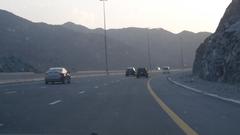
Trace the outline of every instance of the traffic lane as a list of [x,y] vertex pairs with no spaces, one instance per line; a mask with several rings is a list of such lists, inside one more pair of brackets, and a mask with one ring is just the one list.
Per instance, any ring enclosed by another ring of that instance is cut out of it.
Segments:
[[[79,123],[73,123],[69,120],[72,125],[72,130],[77,129],[83,130],[83,133],[88,134],[93,131],[98,133],[101,135],[120,135],[124,134],[129,135],[133,135],[137,134],[142,135],[150,134],[148,135],[169,134],[177,134],[181,135],[182,132],[168,117],[158,106],[146,90],[146,79],[127,78],[120,82],[115,85],[111,85],[92,94],[90,97],[95,99],[87,99],[83,100],[87,103],[79,102],[78,98],[74,101],[78,105],[83,107],[84,109],[80,107],[79,110],[75,111],[75,115],[71,115],[70,119],[78,119]],[[82,126],[78,126],[82,124]]]
[[[44,74],[34,74],[27,76],[29,77],[23,76],[22,77],[20,73],[19,75],[11,76],[13,75],[5,75],[9,77],[10,78],[6,79],[7,78],[1,75],[0,80],[0,85],[19,84],[23,83],[25,83],[23,84],[35,82],[42,81],[44,80]],[[73,79],[77,78],[94,77],[102,76],[106,76],[106,73],[102,72],[94,72],[90,71],[88,72],[84,72],[80,73],[82,72],[73,73],[72,76]],[[124,73],[125,72],[117,71],[111,71],[110,70],[109,75],[113,76],[116,75],[123,75]],[[4,78],[1,78],[2,77]]]
[[[66,85],[51,85],[44,90],[34,90],[31,88],[40,88],[35,85],[27,86],[27,90],[25,90],[28,96],[24,96],[28,103],[19,101],[19,104],[12,106],[15,104],[3,104],[5,105],[4,109],[0,111],[1,123],[6,124],[0,128],[0,133],[55,133],[60,134],[64,133],[69,134],[89,134],[93,132],[97,132],[101,135],[105,135],[112,134],[116,135],[129,134],[147,134],[151,135],[160,134],[176,134],[181,135],[183,133],[159,107],[146,90],[146,79],[124,78],[126,77],[121,76],[102,77],[78,79],[72,82],[74,84]],[[57,97],[61,96],[61,102],[51,105],[41,102],[46,100],[49,94]],[[44,94],[34,97],[42,101],[34,104],[32,102],[32,97],[36,91],[42,91]],[[66,87],[63,90],[62,87]]]
[[[22,131],[21,127],[25,125],[29,122],[33,122],[33,123],[27,125],[26,129],[29,129],[30,132],[31,128],[34,124],[34,121],[39,121],[39,123],[45,123],[46,121],[44,116],[48,116],[49,111],[49,104],[53,103],[60,100],[63,104],[65,97],[70,98],[79,94],[79,93],[83,93],[83,90],[88,90],[90,91],[96,89],[102,85],[107,80],[103,77],[96,78],[73,79],[72,84],[68,85],[57,84],[55,85],[45,85],[44,82],[20,84],[16,84],[2,85],[0,87],[1,91],[0,92],[0,115],[1,119],[0,123],[4,123],[4,126],[0,126],[6,131],[10,131],[15,128],[17,131]],[[112,77],[115,83],[121,80],[119,77]],[[11,94],[7,94],[6,92],[16,92]],[[58,112],[52,112],[53,114]]]
[[[147,134],[152,135],[163,134],[177,134],[181,135],[182,131],[178,128],[158,106],[148,93],[146,90],[145,84],[147,80],[145,79],[126,78],[125,80],[123,77],[123,80],[113,85],[108,85],[105,87],[100,87],[94,91],[81,96],[81,98],[77,97],[72,97],[69,101],[59,105],[58,116],[53,117],[59,118],[56,122],[56,127],[50,127],[47,131],[51,133],[74,133],[89,134],[92,132],[96,132],[101,135],[108,135],[115,134],[113,135],[132,134]],[[60,119],[66,115],[67,117]],[[111,78],[108,82],[113,80]]]
[[[73,88],[80,88],[76,86],[81,85],[81,89],[82,88],[86,86],[86,88],[97,87],[103,84],[106,85],[108,84],[102,82],[106,81],[103,79],[106,77],[102,76],[97,78],[93,77],[87,77],[75,79],[72,79],[72,84],[65,84],[65,85],[60,83],[45,85],[43,81],[36,82],[20,83],[12,84],[8,84],[0,85],[0,97],[1,95],[10,94],[18,94],[22,93],[23,95],[30,96],[30,95],[33,96],[35,95],[33,94],[44,94],[44,92],[49,92],[46,94],[51,94],[51,92],[53,92],[52,94],[57,94],[54,92],[60,92],[64,91],[68,89],[72,89],[69,94],[71,94],[71,92],[75,92]],[[113,80],[115,78],[117,79],[114,81],[116,82],[121,81],[115,77],[113,77],[112,77]],[[14,92],[16,93],[11,93]],[[76,89],[78,90],[80,89]],[[32,93],[33,95],[31,95]],[[89,84],[91,85],[88,85]]]
[[240,129],[238,128],[240,123],[240,119],[239,115],[240,111],[240,106],[209,97],[199,94],[193,92],[180,87],[176,86],[166,80],[167,75],[161,75],[151,80],[151,85],[161,99],[163,99],[166,104],[186,122],[200,134],[214,135],[218,134],[219,135],[224,135],[228,134],[235,135],[240,135]]

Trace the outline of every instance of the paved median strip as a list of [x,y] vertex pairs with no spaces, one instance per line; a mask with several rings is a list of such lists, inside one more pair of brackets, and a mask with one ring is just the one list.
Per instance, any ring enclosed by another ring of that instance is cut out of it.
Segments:
[[159,96],[155,93],[150,84],[151,80],[152,79],[148,80],[147,85],[148,90],[151,95],[163,110],[175,123],[186,135],[198,135],[198,133],[193,129],[184,121],[174,112],[163,102]]
[[219,99],[223,101],[225,101],[233,103],[240,105],[240,101],[238,100],[233,99],[220,96],[219,95],[206,92],[202,91],[204,90],[199,90],[195,88],[190,87],[185,85],[173,80],[169,77],[168,76],[168,80],[174,84],[181,87],[186,89],[189,90],[193,91],[193,92],[201,94],[207,96],[214,98]]
[[55,105],[62,102],[61,100],[57,100],[55,101],[48,104],[50,105]]
[[24,79],[12,80],[0,81],[0,84],[9,84],[20,83],[24,83],[37,81],[41,81],[44,79],[40,78],[36,78],[32,79]]
[[[23,83],[32,82],[44,81],[44,77],[34,78],[36,77],[29,79],[20,79],[4,80],[0,80],[0,85],[7,84]],[[82,78],[91,77],[95,77],[106,76],[106,74],[104,73],[95,73],[93,74],[84,74],[76,75],[72,75],[72,78]],[[124,74],[120,72],[121,73],[115,72],[117,73],[113,72],[115,73],[110,73],[111,76],[120,75]]]

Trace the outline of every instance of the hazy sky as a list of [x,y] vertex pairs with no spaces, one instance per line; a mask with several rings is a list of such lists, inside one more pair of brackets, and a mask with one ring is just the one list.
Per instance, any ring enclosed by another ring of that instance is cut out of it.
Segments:
[[[195,32],[204,31],[214,32],[226,8],[230,4],[231,0],[109,0],[106,2],[107,22],[107,27],[110,28],[135,27],[163,28],[172,32],[177,33],[183,30],[187,30]],[[45,22],[51,24],[62,24],[68,21],[71,21],[75,23],[84,25],[90,28],[103,27],[103,22],[102,3],[98,0],[0,0],[0,8],[6,10],[35,22]]]

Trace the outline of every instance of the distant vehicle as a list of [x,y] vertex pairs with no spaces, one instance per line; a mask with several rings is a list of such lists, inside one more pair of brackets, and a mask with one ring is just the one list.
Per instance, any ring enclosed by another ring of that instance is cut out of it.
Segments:
[[169,66],[165,66],[161,69],[163,69],[163,73],[166,74],[170,74],[170,67]]
[[146,68],[138,68],[137,71],[137,75],[136,76],[137,78],[141,77],[145,77],[148,78],[149,76],[148,72]]
[[45,84],[48,84],[49,82],[53,83],[58,82],[60,82],[64,84],[66,83],[70,84],[71,82],[71,77],[70,72],[65,69],[66,68],[59,67],[55,67],[53,68],[49,68],[47,72],[46,71],[45,80]]
[[135,76],[136,74],[136,69],[134,67],[130,67],[126,69],[125,77],[126,76]]
[[159,67],[156,68],[158,72],[159,71],[162,69]]

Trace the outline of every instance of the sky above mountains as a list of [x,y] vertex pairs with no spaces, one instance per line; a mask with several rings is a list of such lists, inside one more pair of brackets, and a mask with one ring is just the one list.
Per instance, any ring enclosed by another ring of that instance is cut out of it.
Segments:
[[[231,0],[108,0],[106,3],[107,27],[110,28],[136,27],[149,28],[163,28],[175,33],[181,32],[183,30],[187,30],[195,32],[205,31],[214,32],[219,22]],[[0,8],[11,12],[22,17],[26,18],[35,22],[45,22],[51,24],[62,24],[69,21],[86,26],[90,28],[97,28],[103,26],[103,12],[102,3],[98,0],[4,0],[0,2]]]

